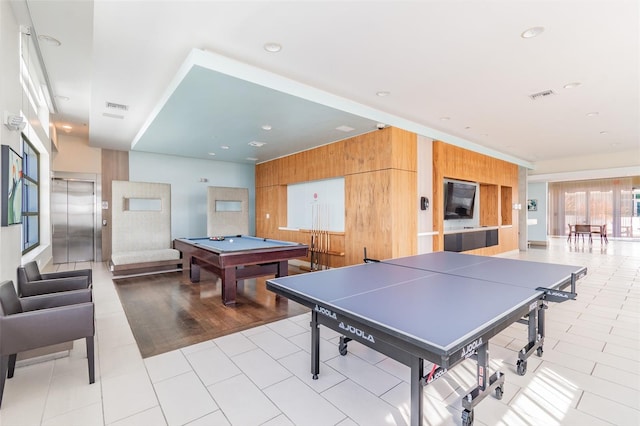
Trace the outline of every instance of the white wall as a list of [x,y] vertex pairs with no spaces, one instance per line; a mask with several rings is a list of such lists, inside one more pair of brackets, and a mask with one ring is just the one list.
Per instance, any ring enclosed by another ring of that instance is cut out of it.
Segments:
[[[527,189],[527,199],[537,199],[537,211],[527,211],[527,219],[537,219],[537,224],[528,226],[528,241],[547,241],[547,198],[548,184],[545,182],[540,182],[538,183],[529,183]],[[526,209],[526,200],[523,204],[523,209]]]
[[433,212],[432,208],[433,202],[433,164],[432,155],[433,151],[432,147],[433,143],[432,139],[418,135],[417,141],[418,145],[417,149],[418,157],[417,187],[418,191],[418,197],[427,197],[429,201],[429,206],[427,210],[420,210],[420,199],[416,200],[416,209],[418,209],[418,254],[428,253],[433,251]]
[[57,145],[59,152],[53,155],[52,170],[57,171],[98,174],[101,174],[101,149],[88,146],[88,141],[84,138],[67,135],[63,133],[58,132]]
[[[16,114],[20,114],[22,102],[19,78],[19,28],[9,2],[0,1],[0,61],[1,65],[0,70],[0,118],[4,119],[4,112],[7,111]],[[9,280],[16,281],[16,269],[21,260],[21,225],[15,225],[6,227],[0,227],[0,281]],[[9,130],[5,125],[0,125],[0,143],[9,146],[17,152],[21,154],[21,143],[20,132]],[[3,204],[0,208],[6,208]]]
[[[255,166],[251,164],[243,164],[197,159],[131,151],[129,155],[129,181],[165,183],[171,184],[172,226],[172,239],[183,237],[201,237],[207,235],[207,187],[214,186],[248,188],[249,192],[249,234],[255,234]],[[200,181],[207,178],[207,182]]]

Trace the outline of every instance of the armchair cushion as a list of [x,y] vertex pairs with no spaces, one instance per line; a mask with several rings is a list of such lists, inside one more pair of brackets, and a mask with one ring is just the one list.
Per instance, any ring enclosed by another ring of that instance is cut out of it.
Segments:
[[41,309],[45,309],[75,304],[92,302],[92,293],[91,289],[81,289],[83,290],[78,290],[55,293],[34,296],[22,298],[19,299],[23,312],[33,311]]

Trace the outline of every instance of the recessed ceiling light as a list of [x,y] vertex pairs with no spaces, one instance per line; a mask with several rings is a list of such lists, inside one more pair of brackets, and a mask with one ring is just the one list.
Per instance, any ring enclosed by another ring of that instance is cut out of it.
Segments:
[[265,124],[261,126],[262,129],[266,131],[272,130],[272,126],[268,124]]
[[224,150],[228,150],[230,147],[226,145],[223,145],[219,147]]
[[446,116],[444,116],[439,118],[441,119],[439,120],[444,121],[449,121],[450,119],[450,117]]
[[265,145],[267,143],[256,141],[252,141],[248,143],[249,146],[256,147],[261,147]]
[[376,95],[380,97],[385,97],[390,95],[392,93],[388,91],[379,91],[375,93],[377,94]]
[[586,115],[590,117],[594,117],[599,115],[599,112],[590,112],[586,114]]
[[246,160],[251,161],[256,161],[259,159],[255,157],[246,157]]
[[336,131],[337,130],[344,132],[350,132],[354,130],[356,130],[355,129],[346,125],[342,125],[338,127],[336,127]]
[[564,87],[566,89],[572,89],[577,87],[581,85],[581,83],[579,82],[573,82],[571,83],[565,84]]
[[537,37],[539,35],[543,32],[544,32],[544,27],[538,26],[534,27],[529,28],[521,33],[521,37],[526,39],[531,38]]
[[61,45],[61,42],[55,38],[47,35],[39,35],[38,38],[39,41],[43,42],[43,44],[51,46],[57,47]]
[[209,152],[208,155],[213,156],[217,155],[213,152]]
[[274,53],[281,51],[282,47],[280,44],[273,42],[267,42],[269,43],[265,43],[263,47],[267,52]]

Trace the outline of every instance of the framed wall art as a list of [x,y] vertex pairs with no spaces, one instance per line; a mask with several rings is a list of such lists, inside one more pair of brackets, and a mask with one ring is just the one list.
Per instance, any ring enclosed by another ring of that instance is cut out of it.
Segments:
[[2,208],[1,211],[1,226],[7,226],[21,223],[22,219],[22,157],[7,145],[1,145],[1,165],[0,169],[1,173],[1,180],[0,184]]

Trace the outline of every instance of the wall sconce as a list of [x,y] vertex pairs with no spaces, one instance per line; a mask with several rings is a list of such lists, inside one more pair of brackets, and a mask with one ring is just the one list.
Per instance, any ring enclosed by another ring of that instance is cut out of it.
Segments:
[[5,111],[4,116],[4,123],[6,127],[10,130],[15,131],[22,131],[26,125],[26,121],[21,116],[17,115],[11,114]]

